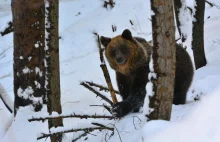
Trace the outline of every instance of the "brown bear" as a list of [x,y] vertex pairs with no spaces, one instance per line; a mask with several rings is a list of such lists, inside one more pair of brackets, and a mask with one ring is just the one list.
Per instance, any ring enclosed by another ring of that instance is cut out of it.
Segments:
[[[112,109],[112,113],[115,117],[119,117],[119,118],[124,116],[130,112],[134,111],[134,112],[138,111],[141,106],[143,106],[144,100],[146,93],[146,85],[148,81],[149,65],[150,58],[152,47],[147,43],[145,39],[137,37],[133,37],[130,31],[126,29],[123,31],[122,35],[119,35],[113,38],[101,37],[101,42],[105,49],[105,54],[108,61],[112,69],[116,70],[116,79],[119,91],[122,98],[122,101],[115,104]],[[173,104],[184,104],[186,100],[186,95],[192,81],[193,76],[194,72],[193,65],[189,55],[186,50],[182,47],[176,43],[176,65],[175,80],[174,93]]]

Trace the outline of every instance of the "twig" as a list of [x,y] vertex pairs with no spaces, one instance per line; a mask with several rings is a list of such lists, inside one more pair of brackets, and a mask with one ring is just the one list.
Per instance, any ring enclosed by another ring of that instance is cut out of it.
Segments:
[[134,25],[132,21],[133,20],[129,20],[130,24],[133,25]]
[[99,92],[97,91],[86,83],[84,82],[82,82],[79,84],[85,87],[94,93],[99,97],[106,101],[107,102],[112,106],[113,104],[111,100],[110,100]]
[[13,103],[10,98],[6,92],[6,91],[2,85],[0,83],[0,98],[4,104],[6,108],[7,108],[10,113],[13,113]]
[[106,82],[110,91],[111,96],[114,103],[114,104],[118,102],[113,88],[110,77],[107,67],[105,63],[104,57],[103,55],[103,51],[101,47],[101,43],[100,40],[99,35],[97,35],[98,39],[98,44],[100,56],[101,65],[100,66],[102,69]]
[[74,142],[75,142],[81,138],[87,136],[87,134],[90,132],[84,132],[84,133],[80,135],[76,138],[73,140],[71,141]]
[[117,29],[116,25],[112,25],[112,30],[114,33]]
[[112,113],[110,107],[109,107],[105,105],[104,104],[104,108],[109,111],[109,113],[113,114]]
[[139,121],[142,122],[140,118],[136,116],[134,116],[133,119],[133,124],[135,129],[137,130],[136,126],[134,122],[134,118],[138,118]]
[[211,6],[212,8],[214,6],[218,9],[220,9],[220,6],[215,4],[215,3],[210,2],[206,0],[205,2]]
[[193,12],[192,8],[187,6],[187,8],[189,9],[191,16],[193,13]]
[[211,6],[212,8],[214,5],[214,4],[206,0],[205,2]]
[[114,7],[115,3],[113,0],[109,0],[108,2],[106,1],[104,1],[104,5],[103,5],[106,9],[108,6],[109,5],[110,5],[112,9]]
[[107,127],[102,124],[93,122],[94,123],[90,123],[96,126],[103,127]]
[[2,36],[3,36],[12,32],[13,30],[13,23],[10,21],[8,24],[8,25],[5,29],[4,31],[0,32]]
[[117,128],[118,127],[114,127],[116,126],[112,124],[112,125],[116,130],[119,136],[120,141],[122,142],[122,140],[119,132]]
[[[98,87],[100,91],[106,91],[106,92],[110,90],[106,87],[98,84],[97,84],[93,82],[85,81],[85,82],[91,86],[93,86]],[[114,90],[115,93],[119,94],[119,91]]]
[[96,115],[78,115],[74,113],[69,115],[51,116],[44,117],[34,118],[28,119],[29,122],[36,121],[43,121],[51,119],[60,118],[75,118],[86,119],[90,118],[97,119],[102,118],[115,119],[113,116],[99,115],[94,114]]
[[92,127],[84,128],[74,129],[66,130],[59,132],[52,133],[46,134],[42,134],[42,136],[38,137],[37,140],[38,140],[49,137],[49,136],[57,134],[60,134],[74,132],[83,131],[87,133],[97,130],[103,131],[101,130],[107,130],[114,131],[114,128],[109,127],[105,126],[106,127]]
[[[90,123],[96,126],[103,127],[107,127],[105,125],[98,123],[92,122],[94,123]],[[109,137],[109,138],[114,135],[114,131],[112,131],[112,133]],[[105,135],[105,141],[107,142],[106,137]],[[108,135],[108,133],[105,134]]]
[[181,37],[177,39],[174,41],[176,42],[181,39]]
[[89,105],[91,106],[95,106],[104,107],[111,115],[112,113],[110,107],[103,104],[104,105]]
[[11,114],[13,112],[11,108],[9,106],[5,101],[4,98],[3,98],[1,93],[0,92],[0,97],[5,106]]

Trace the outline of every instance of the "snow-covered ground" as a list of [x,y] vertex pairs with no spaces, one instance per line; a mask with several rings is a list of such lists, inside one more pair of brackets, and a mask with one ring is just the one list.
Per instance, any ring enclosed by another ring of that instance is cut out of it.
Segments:
[[[143,37],[147,40],[151,40],[150,3],[146,0],[117,0],[114,8],[108,10],[102,7],[104,0],[60,0],[60,23],[59,32],[61,37],[60,42],[60,61],[62,105],[63,114],[69,114],[74,112],[78,114],[103,114],[110,115],[107,111],[100,107],[92,107],[89,105],[99,105],[104,102],[83,87],[79,85],[80,81],[92,81],[101,84],[106,85],[100,66],[99,54],[96,42],[96,37],[92,32],[96,32],[102,35],[111,37],[122,33],[125,28],[130,29],[134,36],[138,36]],[[149,142],[220,142],[220,113],[219,109],[220,105],[218,101],[220,92],[220,30],[219,26],[220,20],[220,10],[216,7],[211,7],[206,4],[205,21],[205,50],[208,63],[205,67],[198,69],[195,73],[194,80],[187,96],[187,104],[183,105],[173,105],[171,121],[164,121],[160,120],[147,122],[142,113],[136,113],[130,114],[119,121],[116,121],[104,119],[100,120],[86,119],[64,119],[64,124],[65,128],[74,128],[87,127],[91,126],[91,122],[98,122],[106,125],[110,127],[114,124],[118,131],[115,131],[113,136],[109,139],[110,132],[105,131],[101,132],[97,131],[93,132],[96,136],[89,134],[87,141],[94,142],[99,142],[107,140],[111,142],[142,142],[142,140]],[[13,115],[9,113],[0,100],[0,142],[34,142],[41,133],[47,133],[47,123],[37,122],[29,122],[26,120],[32,116],[47,115],[46,107],[39,113],[34,113],[29,107],[21,108],[13,121]],[[0,83],[4,88],[13,101],[13,33],[0,37]],[[10,9],[10,0],[0,0],[0,32],[4,29],[12,17]],[[183,16],[184,24],[182,28],[187,35],[188,39],[184,44],[192,58],[191,41],[192,18],[188,12]],[[65,141],[70,141],[82,133],[74,133],[66,134]],[[110,74],[114,88],[117,88],[114,75],[114,71],[109,68]],[[209,0],[219,6],[220,6],[220,0]],[[191,7],[193,6],[192,0],[187,0],[186,4]],[[112,25],[117,26],[117,32],[112,32]],[[194,102],[195,97],[200,99]],[[130,20],[135,24],[131,26]],[[42,139],[41,142],[50,140]],[[84,141],[85,137],[78,141]]]

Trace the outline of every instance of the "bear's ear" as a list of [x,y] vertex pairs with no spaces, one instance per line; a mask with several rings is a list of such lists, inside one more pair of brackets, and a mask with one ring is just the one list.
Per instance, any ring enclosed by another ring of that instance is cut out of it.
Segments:
[[130,31],[131,30],[125,29],[122,34],[122,37],[128,40],[131,40],[132,42],[132,35]]
[[108,43],[109,44],[111,40],[112,39],[107,37],[101,36],[100,40],[102,45],[105,47],[107,47]]

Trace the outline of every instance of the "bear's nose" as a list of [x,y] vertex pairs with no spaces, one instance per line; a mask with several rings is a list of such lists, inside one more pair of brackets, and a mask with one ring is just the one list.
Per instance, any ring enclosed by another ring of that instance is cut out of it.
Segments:
[[116,60],[117,64],[123,64],[124,63],[124,59],[121,57],[117,57]]

